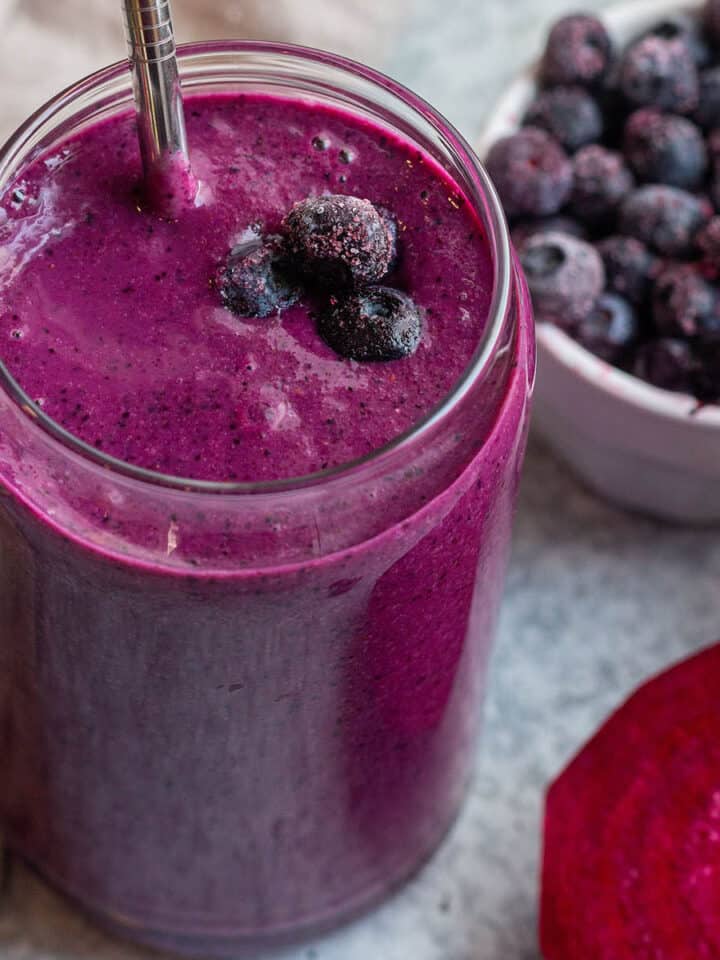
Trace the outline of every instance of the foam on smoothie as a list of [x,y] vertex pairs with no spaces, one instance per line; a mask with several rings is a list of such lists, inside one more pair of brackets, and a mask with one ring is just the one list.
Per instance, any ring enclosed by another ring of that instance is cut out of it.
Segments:
[[[231,481],[296,476],[338,465],[374,450],[411,426],[446,394],[471,358],[487,316],[492,283],[490,257],[480,225],[451,180],[418,149],[359,118],[324,106],[266,96],[233,94],[194,96],[185,104],[193,167],[203,184],[203,204],[173,223],[143,209],[136,189],[141,169],[133,118],[129,113],[93,126],[36,160],[5,193],[0,238],[0,357],[25,390],[59,423],[95,447],[138,466],[185,477]],[[312,305],[305,301],[266,320],[238,318],[223,307],[211,280],[231,247],[258,227],[273,233],[295,200],[324,193],[351,193],[391,210],[399,224],[400,263],[390,281],[406,290],[424,311],[424,338],[413,357],[385,363],[361,363],[340,359],[319,336]]]

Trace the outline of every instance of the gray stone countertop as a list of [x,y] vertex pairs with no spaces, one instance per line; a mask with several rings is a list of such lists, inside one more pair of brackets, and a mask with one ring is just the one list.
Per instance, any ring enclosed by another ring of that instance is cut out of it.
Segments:
[[[641,680],[720,636],[720,537],[711,531],[677,528],[621,512],[590,495],[533,437],[530,446],[520,500],[506,597],[491,671],[484,737],[479,750],[477,775],[465,809],[447,841],[426,869],[404,890],[371,915],[319,942],[278,955],[273,960],[536,960],[537,883],[543,789],[611,709]],[[470,137],[478,132],[483,116],[514,71],[537,50],[541,27],[556,14],[578,6],[570,0],[417,0],[416,14],[388,70],[432,101]],[[15,866],[0,909],[0,959],[5,960],[147,960],[154,955],[107,938],[25,870]],[[584,0],[584,6],[602,7],[598,0]]]

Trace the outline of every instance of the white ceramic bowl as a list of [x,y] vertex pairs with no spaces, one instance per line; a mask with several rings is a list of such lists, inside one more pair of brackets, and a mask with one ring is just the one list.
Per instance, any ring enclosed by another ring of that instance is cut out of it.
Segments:
[[[552,446],[594,490],[622,506],[678,521],[699,523],[720,522],[720,406],[699,408],[694,398],[655,388],[593,356],[551,324],[537,324],[538,370],[533,421]],[[669,13],[701,7],[664,0],[633,0],[607,9],[601,16],[619,47]],[[497,139],[515,131],[536,91],[534,66],[519,76],[505,94],[488,123],[478,147],[481,158]]]

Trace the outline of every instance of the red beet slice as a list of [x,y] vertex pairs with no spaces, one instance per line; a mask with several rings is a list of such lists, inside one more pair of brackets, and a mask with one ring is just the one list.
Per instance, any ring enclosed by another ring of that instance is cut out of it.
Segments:
[[541,913],[541,948],[545,960],[720,960],[720,648],[719,644],[678,665],[642,686],[606,723],[554,783],[547,795]]

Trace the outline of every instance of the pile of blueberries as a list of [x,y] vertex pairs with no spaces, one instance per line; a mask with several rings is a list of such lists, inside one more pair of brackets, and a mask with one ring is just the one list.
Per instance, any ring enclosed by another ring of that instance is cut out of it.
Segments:
[[246,318],[264,318],[277,314],[306,296],[317,314],[318,329],[325,342],[342,357],[362,361],[386,361],[406,357],[415,351],[421,338],[421,312],[411,298],[401,290],[378,283],[397,266],[397,224],[387,211],[377,208],[367,199],[341,195],[325,195],[298,201],[283,220],[280,233],[266,236],[251,231],[249,238],[232,250],[220,270],[217,284],[222,301],[233,313]]
[[682,12],[664,19],[620,51],[615,51],[607,30],[595,16],[579,14],[563,18],[551,29],[539,72],[539,92],[525,115],[522,130],[495,143],[486,162],[502,199],[531,290],[537,319],[556,323],[593,353],[657,386],[694,395],[703,403],[720,402],[720,207],[720,0],[707,0],[700,16]]

